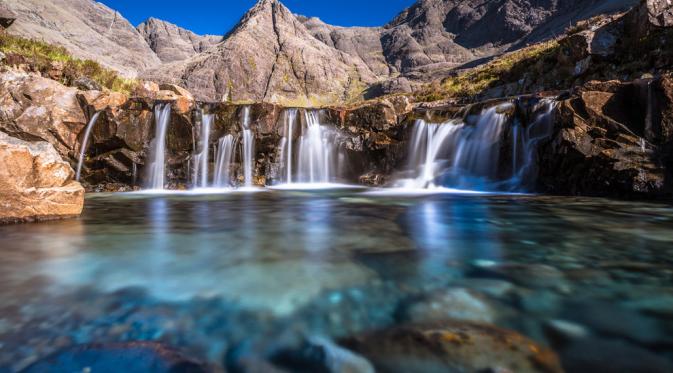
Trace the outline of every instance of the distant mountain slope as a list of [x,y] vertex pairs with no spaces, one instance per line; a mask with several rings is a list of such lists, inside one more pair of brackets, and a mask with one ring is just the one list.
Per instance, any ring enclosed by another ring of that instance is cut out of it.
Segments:
[[151,48],[164,63],[184,60],[204,51],[223,40],[223,36],[209,35],[202,36],[168,22],[154,18],[150,18],[137,27],[138,32],[142,35]]
[[352,93],[358,93],[376,80],[376,74],[361,60],[329,46],[313,37],[301,21],[277,0],[261,0],[248,12],[234,29],[226,36],[224,41],[202,53],[183,61],[171,63],[146,72],[144,76],[150,79],[180,84],[191,90],[200,99],[217,101],[228,98],[239,101],[248,100],[278,102],[301,105],[315,105],[346,100]]
[[3,4],[17,14],[17,19],[9,30],[10,33],[25,37],[44,40],[49,43],[64,46],[76,57],[95,60],[128,76],[134,76],[146,69],[158,66],[161,62],[142,37],[136,30],[122,15],[100,3],[89,0],[3,0]]

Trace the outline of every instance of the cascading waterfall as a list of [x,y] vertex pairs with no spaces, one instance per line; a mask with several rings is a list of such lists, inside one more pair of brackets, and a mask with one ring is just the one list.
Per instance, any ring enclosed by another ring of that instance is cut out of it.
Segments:
[[293,141],[294,128],[297,116],[296,108],[285,112],[285,137],[281,140],[282,164],[283,174],[282,181],[286,184],[327,184],[333,182],[337,175],[337,167],[340,158],[337,143],[338,133],[333,128],[320,123],[320,112],[316,110],[305,110],[304,115],[305,122],[301,129],[301,134],[297,140]]
[[96,112],[91,118],[86,128],[84,137],[81,144],[79,157],[76,174],[76,180],[79,181],[86,151],[87,149],[89,139],[93,128],[99,117],[101,112]]
[[214,118],[214,114],[206,114],[202,111],[202,118],[199,151],[194,156],[194,177],[193,184],[202,188],[208,187],[208,182],[209,150],[210,132]]
[[[396,186],[404,188],[419,189],[429,189],[443,187],[478,190],[518,190],[531,184],[531,180],[537,175],[536,152],[539,143],[550,136],[552,131],[551,115],[554,105],[551,100],[542,100],[534,111],[536,115],[534,120],[526,126],[515,122],[508,127],[509,121],[506,113],[512,104],[504,104],[484,110],[479,116],[469,117],[467,121],[453,120],[443,123],[429,123],[419,119],[414,126],[410,147],[409,169],[415,174],[415,178],[398,180]],[[510,178],[502,181],[501,175],[503,171],[499,169],[501,151],[506,144],[507,135],[511,135],[512,168]]]
[[215,170],[214,181],[213,183],[215,187],[222,188],[232,187],[233,183],[230,170],[232,164],[235,145],[235,138],[230,134],[219,139],[217,150]]
[[254,135],[250,127],[250,106],[245,106],[242,115],[243,116],[241,125],[242,133],[242,154],[244,174],[244,183],[245,187],[253,187],[253,173],[254,151]]
[[164,189],[165,177],[166,139],[167,129],[170,122],[171,108],[171,104],[159,104],[154,107],[155,123],[155,136],[150,148],[150,157],[148,180],[147,185],[149,189],[156,190],[160,190]]

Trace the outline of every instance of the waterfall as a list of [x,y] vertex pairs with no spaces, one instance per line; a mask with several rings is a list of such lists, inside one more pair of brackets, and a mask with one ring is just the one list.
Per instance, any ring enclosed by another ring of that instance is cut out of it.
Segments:
[[241,127],[243,133],[242,148],[242,154],[244,174],[244,183],[245,187],[253,187],[254,146],[254,135],[250,127],[250,107],[246,106],[243,110],[243,117]]
[[[525,126],[515,121],[510,121],[507,113],[513,104],[504,104],[486,109],[476,116],[471,116],[464,120],[450,120],[444,123],[429,123],[420,119],[414,125],[410,145],[409,168],[415,177],[399,180],[395,185],[399,187],[418,189],[430,189],[440,187],[479,190],[518,190],[531,185],[531,181],[537,176],[537,148],[540,142],[552,135],[553,126],[550,118],[554,105],[552,101],[542,100],[535,109],[535,119]],[[500,159],[502,151],[507,144],[507,135],[511,137],[510,152],[512,158],[510,178],[503,180]]]
[[232,135],[228,135],[219,139],[218,143],[214,179],[214,186],[220,188],[225,188],[229,187],[233,184],[230,171],[235,145],[235,140]]
[[285,165],[283,170],[285,183],[289,184],[293,183],[292,175],[293,169],[293,153],[294,125],[296,121],[297,113],[297,109],[288,109],[284,111],[284,136],[281,140],[280,151],[281,149],[281,164]]
[[86,128],[84,137],[81,144],[79,158],[77,168],[76,176],[76,180],[78,181],[80,180],[82,165],[83,167],[84,158],[87,148],[90,135],[93,128],[98,119],[101,112],[96,112],[91,118]]
[[305,110],[304,115],[305,122],[301,129],[301,134],[297,140],[293,141],[294,126],[296,121],[297,110],[290,110],[286,112],[285,135],[281,142],[283,176],[282,181],[287,184],[325,184],[333,182],[337,175],[337,167],[340,157],[337,144],[338,133],[335,129],[320,123],[318,110]]
[[155,136],[150,148],[150,160],[147,186],[151,189],[159,190],[164,189],[165,176],[166,136],[171,114],[171,104],[159,104],[154,107],[155,123]]
[[206,114],[202,112],[202,118],[199,151],[194,156],[194,177],[193,184],[202,188],[208,187],[208,176],[209,154],[209,150],[210,132],[214,118],[214,114]]

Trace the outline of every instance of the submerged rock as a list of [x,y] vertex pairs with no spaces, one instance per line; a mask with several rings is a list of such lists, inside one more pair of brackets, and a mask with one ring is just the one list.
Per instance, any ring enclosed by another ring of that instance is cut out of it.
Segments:
[[426,326],[404,326],[365,335],[343,341],[343,345],[369,359],[379,372],[421,372],[425,373],[440,372],[485,372],[498,371],[555,373],[563,371],[556,355],[550,350],[537,344],[520,334],[485,324],[458,322],[445,322]]
[[671,372],[673,368],[672,364],[664,358],[646,350],[623,341],[588,338],[573,343],[561,352],[563,366],[567,372],[572,372],[631,373],[662,373]]
[[482,295],[472,290],[460,288],[453,288],[446,290],[441,290],[418,299],[407,301],[399,311],[399,316],[403,321],[417,323],[448,320],[459,320],[492,323],[497,319],[497,312],[494,306]]
[[76,216],[82,212],[84,197],[84,190],[78,182],[73,181],[74,172],[68,163],[64,162],[59,155],[49,143],[43,142],[32,143],[17,139],[0,132],[0,222],[19,222],[51,219]]
[[101,373],[114,373],[118,372],[135,373],[205,373],[211,371],[204,365],[185,356],[172,348],[157,343],[145,342],[132,342],[121,344],[100,344],[76,346],[56,353],[26,368],[23,372],[28,373],[92,372]]

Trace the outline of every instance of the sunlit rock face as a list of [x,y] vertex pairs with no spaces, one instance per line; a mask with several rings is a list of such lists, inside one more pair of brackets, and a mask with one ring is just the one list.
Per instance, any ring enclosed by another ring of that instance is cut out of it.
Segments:
[[204,51],[222,41],[223,36],[207,35],[201,36],[182,28],[168,22],[154,18],[150,18],[137,27],[138,31],[161,60],[164,64],[176,61],[184,60]]
[[32,143],[11,137],[4,133],[0,132],[0,223],[42,220],[79,215],[83,209],[84,190],[81,185],[73,180],[74,173],[69,164],[63,161],[51,144],[44,142],[38,142]]
[[52,1],[34,0],[9,0],[2,3],[15,13],[17,19],[9,30],[13,34],[28,38],[43,40],[49,43],[62,46],[75,56],[79,58],[95,60],[105,66],[116,70],[127,76],[135,76],[141,71],[158,65],[162,63],[142,37],[130,23],[117,11],[109,8],[101,3],[89,0],[56,0]]

